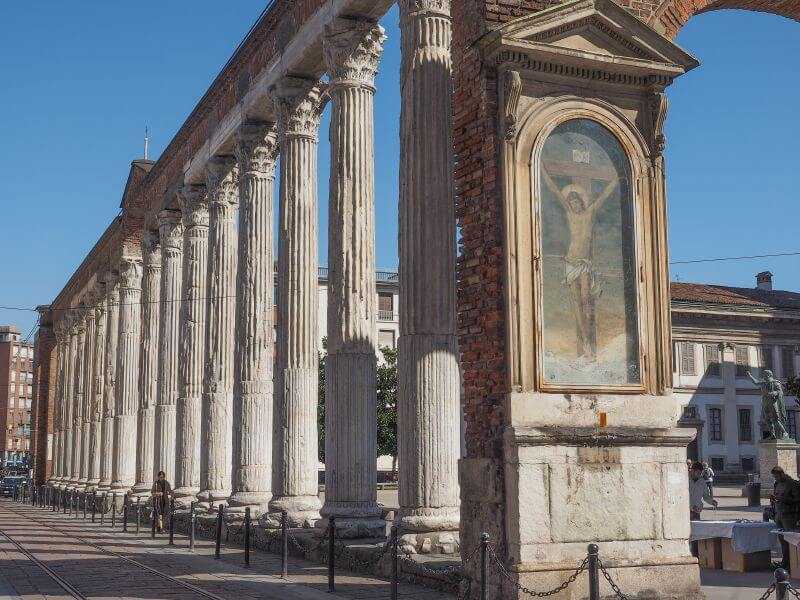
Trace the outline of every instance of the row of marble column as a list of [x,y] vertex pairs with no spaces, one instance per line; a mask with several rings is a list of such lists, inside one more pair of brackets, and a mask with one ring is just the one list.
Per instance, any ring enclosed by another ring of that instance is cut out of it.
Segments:
[[[384,526],[376,496],[376,292],[375,287],[374,108],[375,80],[385,38],[382,28],[370,21],[341,18],[327,28],[324,44],[329,83],[287,75],[270,91],[277,123],[246,122],[236,134],[235,156],[213,156],[207,164],[205,185],[187,185],[178,191],[178,208],[158,213],[158,231],[144,231],[140,256],[122,256],[117,269],[103,275],[80,305],[56,326],[59,383],[53,484],[147,494],[157,471],[164,471],[180,502],[227,503],[231,509],[286,510],[295,524],[307,524],[325,515],[337,515],[340,528],[359,536],[379,534]],[[399,354],[400,517],[409,532],[458,530],[459,379],[455,330],[455,233],[453,208],[449,5],[441,0],[404,0],[401,4],[403,43],[403,97],[400,214],[401,332]],[[317,319],[317,146],[324,99],[332,102],[329,225],[328,351],[326,381],[326,505],[320,506],[317,477],[318,324]],[[280,155],[277,299],[273,297],[273,188]],[[276,328],[273,305],[281,310]]]

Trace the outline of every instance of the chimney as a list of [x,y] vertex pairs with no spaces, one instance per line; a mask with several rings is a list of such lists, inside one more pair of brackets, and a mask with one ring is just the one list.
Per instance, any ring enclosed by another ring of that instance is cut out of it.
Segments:
[[772,279],[774,275],[769,271],[765,271],[757,274],[756,277],[757,288],[763,290],[772,291],[773,287]]

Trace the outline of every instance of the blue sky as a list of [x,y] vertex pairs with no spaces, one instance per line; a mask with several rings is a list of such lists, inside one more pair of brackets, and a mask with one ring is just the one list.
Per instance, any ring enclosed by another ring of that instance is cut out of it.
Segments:
[[[4,82],[0,98],[0,225],[0,257],[0,305],[30,307],[51,301],[117,212],[130,161],[141,156],[144,125],[152,130],[152,155],[159,155],[261,11],[265,0],[237,0],[235,10],[219,11],[219,2],[208,0],[173,2],[140,1],[136,6],[115,2],[16,2],[4,8],[4,35],[0,40],[0,69]],[[718,11],[692,19],[677,40],[704,64],[677,82],[669,92],[672,105],[667,126],[670,239],[672,260],[763,254],[800,250],[797,237],[800,121],[795,113],[800,93],[795,61],[800,52],[800,24],[779,17],[734,11]],[[376,98],[377,263],[382,267],[394,268],[397,261],[397,184],[400,44],[396,8],[383,21],[389,35]],[[773,269],[776,287],[800,290],[800,257],[673,266],[674,279],[750,286],[758,270]],[[329,109],[323,124],[320,148],[320,259],[326,260],[328,143],[326,134]],[[0,323],[16,323],[25,333],[35,324],[36,314],[0,309]]]

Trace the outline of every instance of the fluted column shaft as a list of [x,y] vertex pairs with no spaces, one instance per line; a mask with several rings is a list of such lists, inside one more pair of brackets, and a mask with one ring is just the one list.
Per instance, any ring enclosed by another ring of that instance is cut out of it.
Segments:
[[274,311],[273,213],[275,171],[277,152],[277,136],[273,123],[247,123],[237,132],[236,149],[239,174],[239,229],[237,262],[233,413],[233,463],[231,507],[238,510],[249,505],[257,515],[265,511],[271,498],[273,409]]
[[94,299],[92,295],[86,311],[86,327],[82,368],[83,372],[83,395],[81,411],[81,435],[79,477],[80,485],[86,488],[89,482],[89,477],[91,406],[93,391],[93,381],[92,374],[94,355],[95,315],[93,307]]
[[197,497],[205,504],[211,505],[228,499],[231,493],[233,382],[236,293],[237,242],[236,224],[238,203],[238,176],[235,160],[231,157],[219,157],[209,161],[207,168],[207,182],[210,204],[209,246],[207,284],[206,358],[203,386],[201,437],[201,490]]
[[203,380],[207,302],[208,239],[209,221],[208,195],[205,185],[185,186],[180,194],[183,222],[182,303],[180,317],[179,392],[177,407],[177,440],[176,455],[175,496],[183,504],[192,502],[200,489],[200,448]]
[[132,488],[135,482],[136,468],[137,416],[139,400],[139,371],[141,340],[141,306],[142,262],[137,258],[123,258],[120,265],[120,301],[117,364],[117,383],[115,391],[116,406],[112,490],[126,492]]
[[274,498],[270,505],[272,511],[286,511],[292,525],[301,526],[319,519],[317,406],[318,402],[318,236],[317,158],[319,126],[322,108],[319,89],[313,81],[287,77],[275,89],[281,160],[280,185],[280,213],[277,299],[278,307],[275,401],[273,488]]
[[71,462],[71,481],[77,487],[84,487],[86,483],[81,481],[82,437],[85,371],[85,362],[84,358],[86,345],[86,320],[85,311],[81,308],[79,320],[77,324],[76,351],[74,366],[74,382],[72,424],[73,432]]
[[63,429],[64,395],[66,375],[66,368],[68,337],[65,332],[63,323],[59,323],[55,328],[57,341],[58,375],[56,394],[56,404],[54,412],[54,435],[53,474],[51,481],[53,485],[60,485],[63,479]]
[[117,274],[109,275],[106,283],[107,297],[106,324],[105,366],[104,371],[105,380],[103,392],[103,419],[101,437],[100,481],[97,489],[106,491],[110,490],[113,476],[113,461],[115,437],[115,418],[116,408],[117,358],[120,303],[120,287]]
[[65,401],[65,431],[64,454],[64,466],[65,482],[69,488],[77,484],[73,471],[73,454],[75,433],[74,420],[75,408],[76,370],[78,347],[78,339],[79,335],[76,328],[76,322],[74,319],[70,333],[70,340],[67,377],[67,387]]
[[92,377],[93,381],[90,408],[88,487],[95,490],[99,485],[101,469],[103,409],[103,401],[105,382],[105,365],[107,312],[107,298],[105,284],[100,283],[97,287],[97,296],[101,300],[94,306],[95,318],[94,352],[93,356]]
[[136,481],[133,492],[139,494],[149,494],[154,478],[155,410],[158,394],[158,370],[161,272],[161,254],[159,232],[146,231],[142,241],[143,266],[141,314],[142,318],[139,381],[139,400],[137,426]]
[[371,23],[340,19],[327,29],[324,41],[325,56],[331,78],[331,96],[333,104],[330,135],[331,153],[329,232],[328,349],[326,364],[326,493],[322,516],[335,515],[341,528],[349,535],[364,537],[381,531],[380,510],[376,502],[376,298],[374,242],[374,81],[385,37],[382,28]]
[[183,239],[180,211],[164,210],[159,215],[159,227],[161,250],[160,320],[159,326],[158,381],[158,396],[155,416],[154,472],[164,471],[168,481],[173,482],[175,470],[176,428],[176,404],[179,393],[178,382],[179,328],[180,324]]
[[426,532],[459,529],[459,491],[457,465],[460,454],[460,380],[456,331],[455,290],[455,225],[453,179],[451,22],[448,2],[425,0],[400,0],[403,62],[401,72],[402,82],[400,197],[399,201],[400,309],[398,428],[400,479],[400,515],[403,531]]

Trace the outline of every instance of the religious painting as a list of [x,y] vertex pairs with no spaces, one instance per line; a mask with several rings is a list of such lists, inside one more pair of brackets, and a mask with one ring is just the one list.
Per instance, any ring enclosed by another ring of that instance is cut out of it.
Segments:
[[636,271],[636,237],[630,163],[619,140],[600,123],[587,119],[576,119],[562,123],[550,134],[543,147],[539,163],[542,321],[541,370],[544,384],[562,387],[576,386],[620,387],[641,385]]

